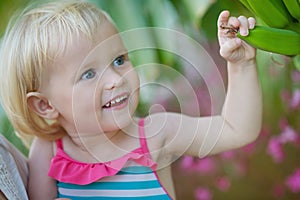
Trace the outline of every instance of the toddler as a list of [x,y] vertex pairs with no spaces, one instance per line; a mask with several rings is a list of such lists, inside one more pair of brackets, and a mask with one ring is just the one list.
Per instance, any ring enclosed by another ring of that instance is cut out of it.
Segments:
[[32,143],[29,158],[29,180],[28,191],[30,199],[53,199],[57,198],[80,199],[176,199],[171,173],[170,163],[179,156],[186,155],[201,157],[240,147],[255,140],[261,128],[262,110],[262,102],[255,57],[256,50],[236,37],[235,33],[228,31],[226,27],[238,28],[242,35],[247,35],[250,29],[254,28],[255,22],[254,18],[238,17],[230,17],[229,11],[223,11],[218,18],[218,36],[220,47],[220,53],[227,61],[229,78],[226,98],[221,115],[206,117],[192,117],[177,113],[162,112],[150,115],[144,118],[138,118],[134,115],[138,104],[139,94],[139,78],[128,56],[127,51],[114,24],[108,15],[88,2],[76,1],[55,1],[24,11],[14,23],[9,25],[2,42],[0,63],[1,67],[1,82],[2,104],[17,133],[36,136]]

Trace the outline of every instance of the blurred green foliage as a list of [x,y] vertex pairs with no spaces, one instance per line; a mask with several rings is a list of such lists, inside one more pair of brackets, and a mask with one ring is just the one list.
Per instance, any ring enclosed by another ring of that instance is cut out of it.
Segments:
[[[1,0],[0,3],[0,35],[1,37],[4,33],[7,25],[12,16],[21,11],[24,7],[29,1],[27,0]],[[16,135],[4,112],[2,108],[0,108],[0,132],[10,141],[19,149],[26,155],[28,154],[28,150],[18,137]]]
[[[255,151],[250,157],[240,152],[238,158],[234,162],[222,161],[219,157],[215,157],[218,161],[222,170],[213,176],[209,176],[201,173],[182,171],[179,160],[174,166],[174,176],[178,199],[195,199],[194,191],[199,185],[209,187],[213,191],[214,199],[299,199],[299,193],[289,192],[284,183],[286,176],[300,165],[299,152],[299,147],[291,145],[284,146],[286,156],[283,163],[274,163],[270,156],[265,153],[270,137],[282,133],[281,121],[285,121],[299,133],[300,128],[299,119],[299,107],[289,107],[293,94],[300,86],[300,81],[295,81],[295,77],[298,73],[288,57],[258,51],[259,76],[262,84],[264,103],[264,134],[257,142]],[[224,62],[218,54],[217,33],[216,21],[221,10],[228,9],[235,16],[241,15],[252,16],[250,12],[237,0],[112,0],[90,0],[110,14],[121,32],[135,28],[148,27],[159,27],[180,30],[196,40],[203,45],[214,59],[220,70],[226,71]],[[171,67],[182,73],[181,62],[176,56],[162,50],[142,50],[131,52],[132,59],[135,65],[140,65],[146,63],[161,63]],[[30,0],[0,0],[0,34],[2,35],[9,20],[14,13],[25,6]],[[15,134],[2,109],[0,109],[0,131],[27,156],[28,151]],[[231,186],[227,191],[216,190],[214,178],[218,176],[230,176]],[[239,176],[233,163],[241,163],[245,161],[248,169],[245,176]],[[150,101],[142,98],[138,111],[141,116],[147,114]],[[153,42],[162,42],[157,35],[145,35],[146,39]],[[274,189],[276,185],[282,186],[281,192],[274,194]],[[165,73],[167,80],[174,81],[175,77],[169,77]],[[176,109],[173,105],[169,103],[169,110]],[[226,81],[226,73],[222,73],[225,83]],[[145,76],[155,76],[159,78],[156,73]]]

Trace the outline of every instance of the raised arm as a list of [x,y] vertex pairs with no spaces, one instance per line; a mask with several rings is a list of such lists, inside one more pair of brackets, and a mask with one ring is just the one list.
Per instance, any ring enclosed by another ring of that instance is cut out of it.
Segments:
[[227,29],[222,29],[223,25],[235,28],[241,32],[239,33],[245,36],[249,34],[249,29],[253,29],[255,25],[255,21],[253,17],[248,19],[242,15],[238,18],[233,17],[229,17],[229,11],[223,11],[220,15],[218,21],[218,35],[220,46],[220,53],[228,62],[228,84],[227,93],[221,116],[224,120],[229,128],[232,136],[227,139],[222,137],[220,143],[224,141],[225,149],[228,144],[228,148],[233,147],[240,147],[256,139],[261,129],[262,117],[262,96],[258,76],[256,62],[256,50],[235,36],[235,33],[229,34]]
[[218,21],[218,34],[221,56],[228,61],[228,84],[226,97],[221,115],[206,117],[190,117],[183,115],[173,113],[153,115],[151,120],[155,123],[164,122],[162,127],[156,130],[163,130],[166,136],[163,147],[165,152],[169,154],[187,154],[201,157],[240,147],[249,143],[255,140],[260,132],[262,120],[262,97],[261,90],[258,78],[255,54],[256,50],[238,38],[235,32],[229,31],[223,27],[231,27],[235,30],[239,30],[242,35],[247,35],[250,29],[255,26],[255,21],[252,17],[248,19],[242,15],[240,18],[229,17],[229,11],[223,11],[220,15]]

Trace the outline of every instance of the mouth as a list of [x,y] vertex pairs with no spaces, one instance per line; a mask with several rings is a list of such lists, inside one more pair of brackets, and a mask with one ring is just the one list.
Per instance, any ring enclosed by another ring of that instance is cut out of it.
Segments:
[[125,95],[121,95],[116,97],[112,99],[108,102],[101,107],[105,109],[116,107],[121,105],[127,101],[128,99],[128,94],[123,94]]

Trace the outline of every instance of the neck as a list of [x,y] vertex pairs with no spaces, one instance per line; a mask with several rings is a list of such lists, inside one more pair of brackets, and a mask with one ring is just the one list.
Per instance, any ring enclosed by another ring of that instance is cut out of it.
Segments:
[[[86,162],[96,162],[100,161],[102,162],[112,160],[118,158],[131,151],[139,147],[140,145],[137,129],[134,125],[134,123],[122,129],[120,129],[112,132],[104,133],[91,134],[85,133],[78,134],[78,132],[68,132],[68,138],[64,141],[69,144],[70,149],[66,150],[71,156],[73,153],[73,157]],[[72,148],[76,148],[77,150],[71,150]],[[78,152],[74,154],[74,152]],[[91,158],[88,157],[91,156]],[[83,159],[80,158],[83,157]]]
[[112,145],[112,142],[116,136],[117,136],[120,131],[119,129],[118,131],[107,133],[100,133],[91,135],[85,134],[79,134],[77,133],[73,134],[69,134],[70,139],[72,140],[74,144],[84,151],[90,151],[96,147],[102,146],[104,147],[108,145]]

